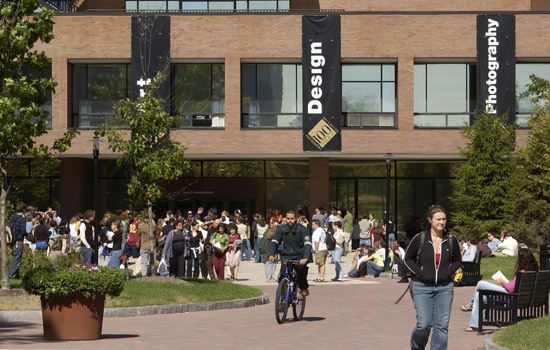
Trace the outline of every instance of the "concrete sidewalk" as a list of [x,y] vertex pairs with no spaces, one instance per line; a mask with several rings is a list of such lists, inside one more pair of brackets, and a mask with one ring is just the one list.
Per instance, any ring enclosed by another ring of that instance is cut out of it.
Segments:
[[[218,347],[229,349],[261,349],[275,346],[280,348],[315,349],[329,346],[336,349],[408,349],[410,333],[415,324],[415,309],[408,294],[398,305],[393,304],[406,288],[406,284],[398,284],[397,279],[381,278],[367,280],[363,278],[342,282],[311,283],[310,291],[303,321],[295,322],[289,310],[290,320],[280,326],[276,323],[273,303],[250,308],[124,318],[105,318],[103,328],[103,338],[96,341],[62,342],[49,342],[42,339],[42,321],[17,322],[0,324],[0,348],[86,348],[105,349],[109,348],[132,349],[165,348],[208,349]],[[462,331],[467,325],[470,313],[461,312],[459,307],[470,299],[474,291],[473,287],[456,288],[449,330],[449,350],[482,349],[484,337]],[[273,301],[276,283],[266,283],[262,264],[242,262],[238,283],[255,285],[268,293]],[[326,279],[334,277],[334,265],[329,264]],[[310,264],[310,280],[316,277],[316,265]],[[350,262],[345,262],[346,269]]]

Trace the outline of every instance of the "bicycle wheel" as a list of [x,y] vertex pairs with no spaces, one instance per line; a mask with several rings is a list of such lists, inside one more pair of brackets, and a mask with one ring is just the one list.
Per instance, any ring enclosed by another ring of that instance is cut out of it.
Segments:
[[275,304],[275,312],[277,323],[281,324],[285,322],[288,310],[288,301],[287,297],[288,287],[288,279],[282,279],[279,283],[276,293]]
[[296,292],[297,296],[295,297],[295,301],[292,306],[293,308],[293,313],[295,321],[301,321],[303,318],[304,313],[306,304],[306,296],[301,294],[302,293]]

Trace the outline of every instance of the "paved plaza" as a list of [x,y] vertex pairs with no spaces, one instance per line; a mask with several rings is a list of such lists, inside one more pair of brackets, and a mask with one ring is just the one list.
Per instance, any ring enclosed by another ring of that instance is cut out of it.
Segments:
[[[410,333],[415,323],[415,313],[411,298],[407,295],[398,305],[393,304],[406,288],[406,284],[397,284],[397,279],[382,278],[363,279],[340,282],[311,283],[303,322],[294,322],[289,309],[290,320],[280,326],[275,320],[273,303],[251,308],[123,318],[104,318],[103,339],[95,341],[59,342],[43,341],[41,320],[9,323],[0,323],[0,348],[56,348],[135,349],[158,348],[211,349],[219,347],[229,349],[268,349],[274,346],[281,349],[321,349],[325,347],[336,349],[408,349]],[[464,333],[463,328],[467,327],[469,313],[461,312],[459,308],[473,295],[474,287],[456,287],[449,332],[449,349],[481,349],[485,336],[479,336],[475,333]],[[263,273],[263,264],[242,262],[239,283],[257,286],[268,293],[272,301],[276,287],[276,283],[266,283]],[[310,264],[310,281],[316,277],[316,265]],[[327,279],[334,277],[334,265],[328,265]],[[349,262],[344,262],[344,266],[348,268]]]

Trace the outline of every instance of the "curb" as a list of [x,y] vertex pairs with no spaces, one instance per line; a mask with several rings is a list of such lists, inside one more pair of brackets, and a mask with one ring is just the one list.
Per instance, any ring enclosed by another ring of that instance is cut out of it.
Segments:
[[[270,301],[267,293],[264,293],[262,296],[253,298],[236,300],[188,304],[159,305],[151,306],[121,308],[105,308],[104,313],[104,317],[128,317],[152,315],[162,314],[185,313],[189,312],[206,311],[252,307],[254,306],[268,304]],[[2,311],[0,314],[0,322],[14,322],[36,320],[42,320],[42,311]]]
[[485,337],[484,341],[483,350],[509,350],[509,349],[495,344],[491,339],[493,335],[500,331],[501,330],[498,331],[493,333]]

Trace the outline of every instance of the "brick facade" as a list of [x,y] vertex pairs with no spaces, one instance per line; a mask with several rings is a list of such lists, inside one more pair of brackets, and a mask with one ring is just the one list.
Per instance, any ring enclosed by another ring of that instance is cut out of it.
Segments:
[[[321,187],[328,191],[328,159],[381,159],[385,153],[391,153],[398,159],[458,159],[458,147],[464,145],[459,130],[420,130],[413,127],[413,69],[415,60],[424,60],[446,58],[473,61],[476,55],[476,13],[451,12],[439,13],[367,13],[373,11],[515,11],[548,10],[544,1],[485,0],[450,1],[366,0],[294,0],[291,5],[293,9],[345,9],[342,15],[342,60],[360,59],[366,62],[389,60],[397,65],[397,128],[388,130],[362,129],[344,129],[342,151],[323,154],[323,158],[312,158],[302,151],[302,130],[261,130],[241,129],[241,60],[290,59],[296,62],[301,62],[301,14],[245,14],[213,15],[196,13],[171,15],[171,58],[196,60],[207,59],[223,59],[225,64],[226,117],[225,130],[175,130],[172,135],[176,140],[187,144],[187,154],[192,159],[272,159],[291,158],[310,159],[310,200],[312,205],[326,205],[329,192],[319,193]],[[55,17],[54,40],[46,45],[37,45],[37,49],[45,50],[52,63],[52,75],[58,84],[52,105],[53,115],[53,130],[40,141],[50,143],[68,128],[71,99],[70,68],[71,62],[97,62],[113,60],[130,60],[131,15],[124,13],[83,13],[76,15],[60,15]],[[550,58],[550,14],[531,14],[522,12],[516,15],[517,58]],[[83,130],[65,156],[75,162],[69,167],[89,167],[88,162],[79,158],[90,156],[92,131]],[[69,202],[66,191],[84,191],[83,186],[75,183],[80,176],[67,176],[62,173],[62,206]],[[90,1],[82,1],[81,7],[91,9],[106,8],[108,1]],[[520,130],[517,137],[520,144],[525,142],[527,131]],[[100,157],[113,157],[103,143]],[[65,159],[61,167],[69,166]]]

